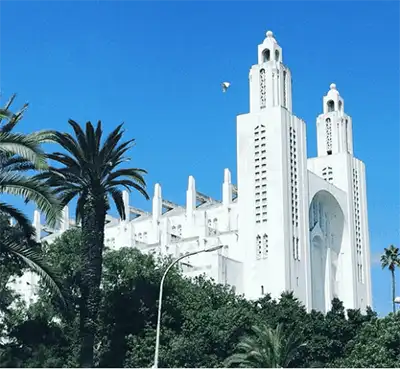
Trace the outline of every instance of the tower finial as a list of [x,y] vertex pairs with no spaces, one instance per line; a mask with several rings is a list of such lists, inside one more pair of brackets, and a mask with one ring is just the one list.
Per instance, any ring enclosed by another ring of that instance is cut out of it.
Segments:
[[273,37],[273,32],[270,30],[269,29],[266,33],[266,36],[269,37]]
[[336,84],[335,83],[331,83],[330,85],[330,89],[332,90],[336,90]]

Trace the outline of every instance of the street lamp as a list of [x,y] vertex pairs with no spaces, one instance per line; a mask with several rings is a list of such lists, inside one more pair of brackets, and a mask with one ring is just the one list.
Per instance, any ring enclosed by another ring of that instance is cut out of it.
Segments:
[[154,360],[154,364],[152,368],[158,368],[158,360],[159,352],[160,336],[161,314],[162,308],[163,286],[166,276],[170,269],[177,263],[184,258],[192,256],[200,253],[207,252],[212,252],[221,249],[224,245],[219,245],[211,248],[195,251],[179,257],[170,264],[165,271],[162,277],[160,284],[159,296],[158,311],[157,323],[156,334],[156,342]]
[[396,304],[400,304],[400,297],[399,296],[395,298],[393,302]]

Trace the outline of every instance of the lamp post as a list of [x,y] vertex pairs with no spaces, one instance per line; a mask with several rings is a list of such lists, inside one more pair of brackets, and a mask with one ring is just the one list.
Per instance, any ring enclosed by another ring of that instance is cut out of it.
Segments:
[[156,334],[156,341],[154,359],[154,364],[152,368],[158,368],[159,344],[160,346],[160,333],[161,317],[162,307],[163,287],[164,281],[169,270],[182,259],[201,253],[206,252],[212,252],[222,248],[224,245],[219,245],[214,247],[207,249],[200,250],[186,254],[186,255],[181,256],[175,260],[168,266],[163,275],[160,284],[159,296],[158,311],[157,323]]

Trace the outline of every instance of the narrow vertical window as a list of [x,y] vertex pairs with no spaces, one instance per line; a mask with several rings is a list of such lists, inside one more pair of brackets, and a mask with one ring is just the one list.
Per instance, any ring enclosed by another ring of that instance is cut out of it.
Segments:
[[287,108],[287,73],[284,69],[283,74],[283,107]]
[[260,92],[260,108],[262,109],[266,107],[266,82],[265,69],[261,69],[260,72],[260,84],[259,88]]

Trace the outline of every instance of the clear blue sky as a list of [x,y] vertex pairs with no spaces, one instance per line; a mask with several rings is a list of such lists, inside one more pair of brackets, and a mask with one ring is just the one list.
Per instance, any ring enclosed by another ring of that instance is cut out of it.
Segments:
[[[220,198],[224,167],[229,167],[236,179],[236,155],[235,116],[248,111],[248,71],[257,59],[257,47],[268,29],[272,29],[283,50],[284,63],[291,68],[293,78],[294,112],[307,122],[308,156],[316,155],[315,117],[321,112],[322,96],[328,91],[330,82],[335,82],[345,101],[346,110],[353,118],[355,155],[366,163],[368,187],[370,234],[373,259],[390,243],[399,244],[399,2],[315,2],[249,2],[145,2],[129,1],[11,2],[1,3],[1,90],[5,100],[13,91],[19,94],[18,105],[28,100],[31,104],[22,128],[25,132],[46,128],[69,129],[67,121],[70,117],[79,122],[102,120],[107,130],[124,121],[128,137],[137,138],[137,146],[133,151],[133,163],[148,170],[148,183],[151,194],[156,181],[161,183],[164,197],[179,203],[184,203],[188,175],[195,176],[198,190]],[[390,275],[376,263],[372,266],[375,309],[385,314],[390,308]],[[223,80],[231,80],[232,86],[228,94],[222,94],[219,85]],[[134,195],[132,200],[136,205],[150,210],[151,204]],[[32,214],[32,206],[25,209]]]

